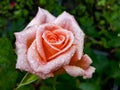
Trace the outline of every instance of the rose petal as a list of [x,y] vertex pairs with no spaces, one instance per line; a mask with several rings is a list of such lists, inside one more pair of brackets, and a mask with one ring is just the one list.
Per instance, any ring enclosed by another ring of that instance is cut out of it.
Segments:
[[55,20],[55,17],[48,12],[48,11],[43,9],[39,7],[38,6],[38,11],[36,15],[27,26],[25,29],[31,26],[35,25],[39,25],[51,22]]
[[69,64],[70,61],[72,56],[74,55],[75,51],[75,46],[73,46],[65,52],[60,55],[54,59],[52,59],[52,60],[48,62],[44,65],[41,67],[40,65],[37,71],[40,72],[42,71],[45,75],[46,74],[52,71],[55,71],[61,67],[63,67],[65,65]]
[[70,75],[74,77],[81,76],[85,75],[84,74],[84,70],[82,68],[75,66],[70,66],[66,65],[68,66],[64,66],[65,71]]
[[64,28],[65,29],[72,31],[74,35],[75,39],[74,45],[75,43],[77,46],[76,56],[73,57],[77,57],[78,60],[80,60],[82,56],[83,52],[83,48],[84,38],[84,33],[83,32],[75,20],[74,17],[66,12],[64,12],[59,16],[58,17],[54,22],[56,24]]
[[37,71],[36,70],[39,66],[40,64],[44,64],[44,62],[42,62],[42,60],[38,53],[36,45],[36,41],[34,40],[29,49],[28,48],[27,57],[28,61],[30,65],[33,70],[33,71]]
[[92,62],[91,58],[86,54],[82,56],[81,60],[77,61],[76,64],[78,66],[85,69],[89,67]]
[[53,73],[49,73],[45,74],[41,72],[36,72],[36,69],[42,64],[44,64],[44,62],[42,62],[41,58],[38,53],[37,50],[36,46],[36,42],[34,40],[33,42],[29,49],[28,50],[28,55],[27,53],[28,58],[27,56],[28,60],[28,61],[30,65],[32,71],[30,71],[30,72],[39,76],[43,79],[50,78],[48,77],[53,77],[54,76]]
[[70,75],[74,77],[81,76],[83,76],[84,79],[91,78],[93,73],[95,72],[95,68],[91,66],[87,69],[85,70],[79,67],[75,66],[70,66],[66,65],[68,66],[64,66],[65,71]]
[[35,72],[37,73],[32,73],[35,74],[42,78],[42,79],[46,79],[50,77],[54,77],[54,74],[53,73],[45,74],[39,73]]
[[71,57],[74,55],[75,51],[75,47],[73,46],[69,49],[67,49],[69,50],[65,52],[60,55],[54,59],[44,64],[41,59],[41,58],[37,52],[35,45],[35,42],[33,42],[31,46],[28,50],[28,54],[27,57],[28,55],[28,60],[30,64],[30,65],[35,72],[38,72],[46,75],[47,74],[58,69],[59,68],[67,64],[69,64]]
[[29,48],[29,46],[35,37],[36,31],[36,26],[35,26],[33,27],[32,27],[25,31],[20,32],[16,32],[15,34],[16,38],[16,52],[18,56],[17,59],[16,68],[18,68],[22,70],[31,71],[31,69],[28,62],[27,61],[26,55],[27,51],[27,48]]
[[95,68],[91,66],[89,68],[85,70],[83,77],[84,79],[91,78],[93,73],[95,72]]

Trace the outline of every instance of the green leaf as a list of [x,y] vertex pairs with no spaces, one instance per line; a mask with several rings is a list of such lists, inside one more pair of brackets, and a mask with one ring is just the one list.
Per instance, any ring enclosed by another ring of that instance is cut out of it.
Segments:
[[[18,89],[17,90],[35,90],[35,88],[32,85],[25,85],[25,86],[23,86]],[[16,89],[15,89],[16,90]]]
[[96,73],[98,73],[100,75],[105,74],[106,70],[108,70],[109,62],[108,58],[104,55],[103,56],[101,52],[99,53],[100,52],[95,52],[95,54],[93,58],[92,56],[93,60],[93,65],[96,69]]
[[40,90],[53,90],[53,88],[49,86],[42,86],[41,85]]
[[[98,31],[97,31],[93,25],[94,21],[93,23],[93,20],[86,16],[83,17],[77,20],[79,20],[81,24],[81,27],[87,35],[89,35],[93,37],[99,37]],[[87,22],[86,23],[86,21],[87,21]]]
[[20,83],[16,89],[20,88],[21,87],[29,84],[37,80],[38,80],[38,76],[28,73],[25,74],[27,75],[25,75]]
[[99,0],[97,4],[100,6],[105,6],[106,2],[106,0],[100,0],[100,2]]
[[114,47],[120,47],[120,43],[119,40],[120,42],[120,37],[115,37],[113,38],[108,42],[109,46]]
[[4,37],[2,38],[0,38],[0,89],[3,90],[13,90],[13,89],[15,86],[20,73],[16,71],[18,70],[15,69],[15,64],[16,56],[13,48],[12,47],[11,43],[8,38]]
[[[69,82],[67,83],[58,83],[56,86],[56,90],[81,90],[73,85],[70,85]],[[76,85],[76,84],[75,83],[75,85]]]
[[116,48],[115,57],[117,57],[119,60],[120,62],[120,48],[118,48],[117,50]]
[[80,85],[80,89],[85,90],[101,90],[99,86],[94,84],[95,83],[81,83]]
[[[57,77],[56,90],[79,90],[79,88],[77,86],[77,79],[68,75],[69,74],[62,74],[64,75],[60,75]],[[74,84],[73,85],[73,83],[74,83]]]
[[113,60],[111,60],[110,63],[110,71],[109,72],[111,73],[109,73],[111,77],[118,79],[119,78],[120,80],[120,69],[119,62],[117,62]]

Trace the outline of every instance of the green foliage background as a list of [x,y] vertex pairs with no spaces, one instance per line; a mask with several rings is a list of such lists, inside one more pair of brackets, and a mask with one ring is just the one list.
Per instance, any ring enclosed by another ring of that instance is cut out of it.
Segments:
[[[35,15],[37,11],[37,7],[39,6],[45,9],[46,9],[54,15],[57,16],[63,12],[64,11],[66,11],[70,13],[75,17],[81,28],[82,28],[86,35],[85,40],[85,45],[84,52],[88,54],[92,58],[93,62],[93,64],[92,65],[96,67],[96,71],[94,74],[92,79],[85,80],[81,77],[73,78],[66,74],[57,76],[55,78],[51,78],[44,80],[36,80],[36,78],[37,77],[28,75],[22,82],[23,86],[17,89],[20,90],[120,90],[120,0],[25,0],[1,0],[0,3],[0,90],[16,90],[16,88],[21,81],[24,76],[25,76],[26,72],[22,72],[18,70],[15,69],[16,57],[17,57],[15,53],[15,38],[13,33],[17,31],[21,31],[27,24]],[[31,81],[33,80],[34,82]]]

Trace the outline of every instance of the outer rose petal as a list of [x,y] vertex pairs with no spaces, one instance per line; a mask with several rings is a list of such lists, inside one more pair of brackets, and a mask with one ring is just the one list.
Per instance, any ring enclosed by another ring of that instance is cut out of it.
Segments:
[[65,12],[64,12],[59,16],[58,17],[54,22],[56,24],[64,28],[73,32],[75,39],[75,40],[74,44],[78,45],[76,47],[76,55],[73,57],[76,57],[76,59],[80,60],[82,56],[83,52],[83,48],[84,38],[84,33],[83,32],[75,20],[73,16]]
[[85,70],[83,78],[85,79],[90,78],[91,78],[93,73],[95,72],[95,68],[91,66],[89,68]]
[[34,72],[35,72],[37,68],[38,68],[40,64],[44,64],[42,61],[42,60],[37,51],[35,39],[32,44],[28,50],[27,54],[27,58],[30,65]]
[[50,77],[54,77],[54,74],[53,73],[45,74],[47,75],[40,73],[32,73],[35,74],[42,78],[42,79],[46,79]]
[[74,77],[81,76],[85,75],[84,74],[84,70],[79,67],[75,66],[64,66],[65,71],[70,75]]
[[80,76],[84,76],[82,77],[86,79],[87,78],[91,78],[93,73],[95,72],[95,68],[89,65],[93,62],[92,61],[91,58],[86,54],[82,56],[81,60],[77,61],[75,66],[64,66],[65,71],[70,75],[75,77]]
[[17,56],[18,54],[17,61],[16,68],[18,68],[22,70],[31,71],[31,69],[27,60],[26,53],[27,53],[27,49],[35,37],[36,31],[36,26],[35,26],[33,27],[32,27],[25,31],[15,33],[16,39],[16,50]]
[[38,25],[39,25],[51,22],[55,20],[55,17],[48,12],[48,11],[43,9],[39,7],[38,6],[38,10],[37,14],[31,21],[27,26],[25,29],[29,27],[29,26]]
[[84,79],[91,78],[93,73],[95,72],[95,68],[90,66],[89,68],[85,70],[79,67],[75,66],[64,66],[65,71],[70,75],[74,77],[81,76],[83,76]]
[[86,54],[82,56],[81,60],[77,61],[76,64],[78,66],[85,69],[89,67],[92,62],[91,58]]

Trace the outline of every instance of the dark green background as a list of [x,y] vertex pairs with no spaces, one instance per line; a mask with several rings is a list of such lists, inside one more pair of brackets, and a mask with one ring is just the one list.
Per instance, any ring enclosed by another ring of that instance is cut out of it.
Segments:
[[17,31],[21,31],[27,24],[35,15],[39,6],[42,8],[46,9],[55,16],[57,16],[63,12],[64,11],[66,11],[73,15],[76,19],[80,26],[82,28],[86,35],[85,40],[85,45],[84,52],[88,54],[92,58],[93,62],[93,64],[92,65],[96,67],[96,71],[94,74],[92,79],[83,80],[82,77],[74,78],[66,74],[57,76],[55,78],[51,78],[44,80],[40,81],[38,80],[28,85],[23,86],[18,89],[19,90],[120,90],[120,0],[1,0],[0,3],[0,90],[15,90],[15,89],[22,79],[26,73],[15,69],[16,57],[17,57],[15,53],[15,38],[13,33]]

